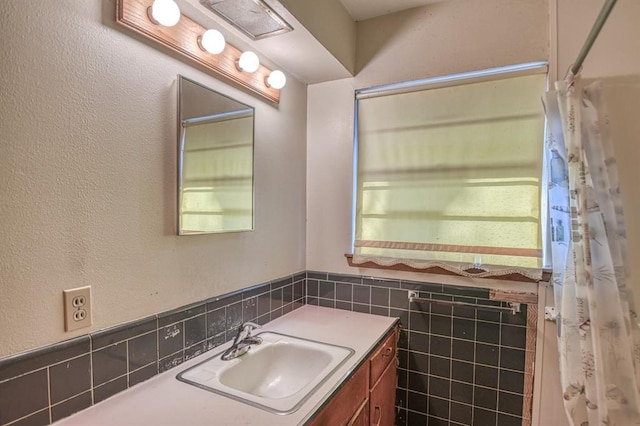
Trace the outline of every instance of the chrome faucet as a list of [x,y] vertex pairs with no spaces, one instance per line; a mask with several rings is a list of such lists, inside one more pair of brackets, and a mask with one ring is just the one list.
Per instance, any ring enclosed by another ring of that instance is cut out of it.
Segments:
[[257,345],[262,342],[262,338],[251,335],[252,330],[260,328],[260,325],[250,322],[245,322],[238,328],[238,332],[231,347],[229,348],[222,354],[221,359],[225,361],[234,359],[246,353],[250,349],[251,345]]

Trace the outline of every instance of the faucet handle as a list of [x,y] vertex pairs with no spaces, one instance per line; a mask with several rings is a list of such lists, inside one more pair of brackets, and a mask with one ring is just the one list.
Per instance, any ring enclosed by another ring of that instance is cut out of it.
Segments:
[[241,329],[243,330],[247,330],[250,333],[252,330],[257,329],[262,327],[260,325],[253,322],[247,321],[241,325]]

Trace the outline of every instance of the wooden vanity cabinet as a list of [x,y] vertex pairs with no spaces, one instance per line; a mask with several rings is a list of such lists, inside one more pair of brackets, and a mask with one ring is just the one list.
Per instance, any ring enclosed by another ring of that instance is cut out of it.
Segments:
[[307,425],[313,426],[393,426],[395,421],[395,402],[397,378],[396,370],[397,332],[396,327],[373,352],[369,359],[359,367],[353,375],[333,397],[328,403]]
[[367,416],[368,414],[368,395],[369,373],[368,369],[359,368],[354,374],[332,398],[316,417],[311,420],[310,426],[343,426],[349,424],[360,406],[367,404]]

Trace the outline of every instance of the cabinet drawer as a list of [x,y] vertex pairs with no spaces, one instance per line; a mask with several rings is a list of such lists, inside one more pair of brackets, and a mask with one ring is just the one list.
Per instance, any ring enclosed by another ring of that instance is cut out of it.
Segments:
[[310,423],[311,426],[335,426],[346,425],[356,412],[367,399],[369,391],[369,370],[366,368],[359,368],[355,373],[322,410]]
[[397,377],[396,364],[391,362],[381,376],[380,380],[374,385],[371,391],[369,403],[370,405],[369,424],[373,426],[393,426],[395,421],[395,409],[396,387]]
[[397,330],[394,330],[385,340],[371,358],[370,361],[370,381],[371,385],[373,387],[392,360],[395,361],[397,346]]

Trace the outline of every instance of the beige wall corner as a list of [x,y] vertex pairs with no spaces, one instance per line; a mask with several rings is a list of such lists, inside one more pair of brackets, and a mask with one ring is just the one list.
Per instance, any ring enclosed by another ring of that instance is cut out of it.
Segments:
[[354,76],[356,70],[356,24],[339,0],[280,0],[286,8],[330,53]]
[[359,22],[357,26],[357,55],[358,87],[364,87],[520,63],[548,59],[548,13],[547,0],[514,1],[506,0],[487,0],[479,1],[451,0],[444,2],[439,2]]
[[353,78],[317,84],[308,86],[307,135],[307,195],[307,243],[307,269],[313,270],[348,271],[347,262],[343,255],[350,250],[351,238],[351,209],[353,150],[353,121],[354,95]]

